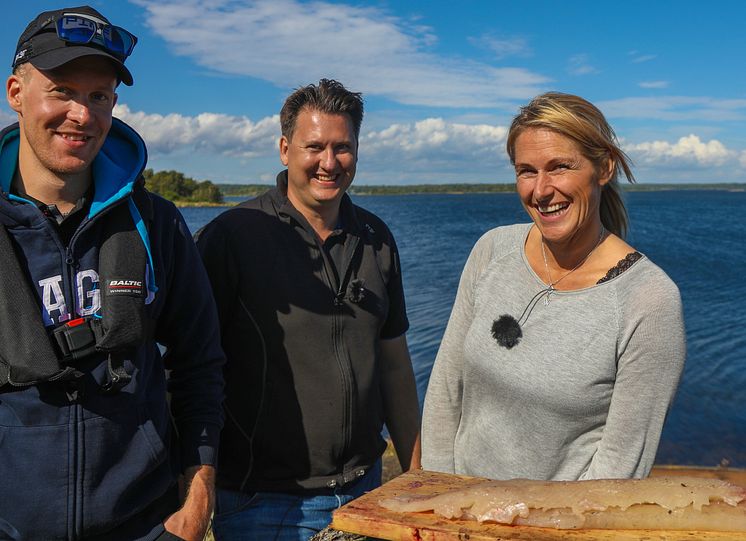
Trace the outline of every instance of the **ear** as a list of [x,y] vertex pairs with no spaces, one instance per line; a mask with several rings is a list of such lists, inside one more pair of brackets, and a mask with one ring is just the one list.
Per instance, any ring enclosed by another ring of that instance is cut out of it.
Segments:
[[612,178],[615,167],[615,160],[610,157],[605,162],[601,167],[598,173],[598,182],[601,187],[605,186]]
[[112,109],[116,106],[118,99],[118,94],[115,93],[113,96]]
[[279,142],[279,146],[280,158],[283,165],[287,166],[289,162],[288,156],[289,148],[289,141],[286,136],[281,136]]
[[21,98],[23,82],[21,78],[17,75],[12,75],[7,79],[6,86],[6,98],[9,105],[15,112],[21,114],[21,108],[22,100]]

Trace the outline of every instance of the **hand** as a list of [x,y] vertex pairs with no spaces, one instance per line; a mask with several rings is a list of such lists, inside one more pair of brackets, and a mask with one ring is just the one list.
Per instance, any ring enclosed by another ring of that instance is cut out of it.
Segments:
[[187,541],[202,541],[209,525],[214,505],[214,485],[215,471],[212,466],[203,465],[188,468],[185,474],[186,495],[181,509],[169,516],[164,523],[165,530]]

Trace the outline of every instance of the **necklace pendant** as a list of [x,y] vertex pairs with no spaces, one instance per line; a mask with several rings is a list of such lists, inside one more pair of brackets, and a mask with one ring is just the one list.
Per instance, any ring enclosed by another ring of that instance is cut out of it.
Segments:
[[551,300],[550,298],[551,294],[554,290],[553,286],[550,286],[547,290],[545,295],[544,298],[544,305],[547,306],[550,304]]

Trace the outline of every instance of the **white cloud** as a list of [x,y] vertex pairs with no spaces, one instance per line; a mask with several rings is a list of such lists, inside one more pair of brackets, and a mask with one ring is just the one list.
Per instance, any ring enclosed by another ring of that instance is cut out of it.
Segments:
[[468,158],[481,157],[494,161],[501,149],[507,133],[507,127],[482,124],[474,125],[448,122],[441,118],[428,118],[417,122],[405,124],[394,124],[380,131],[373,131],[362,134],[360,142],[362,153],[393,159],[439,161]]
[[260,78],[284,88],[294,87],[326,77],[336,78],[352,89],[362,91],[368,95],[378,95],[406,104],[453,107],[515,107],[511,100],[523,100],[540,92],[548,78],[523,68],[503,68],[458,57],[440,57],[429,49],[436,39],[430,29],[390,14],[382,8],[354,6],[324,1],[304,2],[297,0],[214,0],[207,2],[192,0],[131,0],[147,9],[147,24],[171,46],[177,54],[189,57],[202,66],[220,73]]
[[[384,175],[388,182],[411,180],[416,175],[420,182],[465,180],[476,174],[486,179],[485,173],[507,163],[503,147],[508,127],[485,124],[470,124],[448,121],[441,118],[428,118],[416,122],[392,124],[380,130],[363,130],[360,139],[361,176],[379,183]],[[264,172],[254,174],[250,168],[264,165],[262,158],[275,158],[277,154],[277,141],[280,132],[278,115],[267,117],[255,122],[246,117],[223,115],[205,112],[194,116],[175,114],[155,114],[131,111],[127,105],[117,105],[114,114],[138,131],[145,141],[150,154],[155,157],[166,158],[171,155],[185,153],[191,157],[223,155],[241,162],[245,157],[260,159],[245,162],[247,178],[259,177],[264,182],[275,177]]]
[[573,75],[586,75],[595,73],[599,73],[595,67],[591,65],[589,55],[585,54],[578,54],[569,58],[568,63],[568,71]]
[[510,56],[527,56],[531,54],[531,51],[526,40],[520,37],[514,38],[500,37],[490,34],[486,34],[479,37],[471,37],[467,39],[472,45],[489,50],[493,55],[495,59],[501,59]]
[[358,169],[359,182],[369,184],[466,182],[510,182],[513,174],[509,171],[504,145],[508,127],[486,124],[468,124],[450,121],[440,118],[428,118],[416,122],[392,124],[384,129],[366,132],[361,135],[360,148],[360,165]]
[[655,97],[632,97],[599,102],[595,104],[610,118],[640,118],[648,120],[679,121],[735,122],[741,122],[746,119],[746,99],[719,99],[707,97],[687,96],[657,96]]
[[[411,122],[390,124],[380,129],[362,131],[360,139],[360,166],[358,171],[359,183],[389,183],[466,182],[511,181],[512,176],[504,146],[508,128],[498,124],[458,122],[436,117]],[[187,154],[192,158],[202,157],[214,160],[216,156],[225,156],[224,160],[234,160],[233,167],[241,167],[241,177],[270,181],[275,175],[266,171],[270,163],[276,163],[279,132],[279,119],[277,115],[254,121],[246,117],[217,114],[206,112],[193,116],[174,114],[153,114],[131,111],[126,104],[115,107],[115,115],[134,127],[143,137],[151,154],[162,159]],[[711,173],[727,170],[736,179],[743,178],[746,167],[746,150],[729,148],[717,139],[704,140],[698,135],[692,134],[672,142],[661,139],[634,143],[622,141],[625,150],[645,173],[645,178],[664,178],[667,171],[709,169]],[[743,172],[736,174],[733,170],[734,165]]]
[[233,116],[206,112],[192,117],[173,113],[165,115],[131,111],[127,105],[116,105],[114,115],[133,127],[144,139],[150,152],[166,154],[186,148],[208,153],[218,153],[230,156],[249,157],[266,154],[275,147],[280,134],[279,115],[263,118],[256,123],[243,116]]
[[652,89],[659,89],[666,88],[670,85],[668,81],[643,81],[638,83],[641,88]]
[[[731,159],[736,157],[737,153],[728,149],[719,141],[715,139],[704,142],[697,136],[692,134],[681,138],[675,143],[660,140],[656,141],[625,145],[625,149],[635,160],[650,165],[665,163],[682,163],[701,166],[721,166]],[[744,153],[741,153],[741,160],[742,165]]]
[[[173,113],[165,115],[132,110],[126,105],[116,105],[114,115],[133,127],[142,136],[151,152],[169,153],[187,147],[195,150],[241,157],[274,154],[277,150],[277,141],[280,135],[279,114],[255,122],[244,116],[234,116],[204,112],[192,117]],[[368,155],[385,154],[390,156],[392,151],[408,158],[429,157],[433,154],[471,156],[483,155],[501,151],[508,129],[503,126],[449,122],[441,118],[428,118],[410,123],[394,123],[379,131],[362,129],[360,140],[361,151]]]
[[637,63],[641,63],[650,61],[657,58],[657,55],[649,54],[640,54],[635,51],[629,53],[632,57],[630,62]]

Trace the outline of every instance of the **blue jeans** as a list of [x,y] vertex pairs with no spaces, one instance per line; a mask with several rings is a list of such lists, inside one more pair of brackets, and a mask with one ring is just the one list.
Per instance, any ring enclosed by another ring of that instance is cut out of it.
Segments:
[[332,511],[373,489],[381,485],[382,464],[380,460],[361,478],[350,484],[334,489],[329,489],[327,494],[308,496],[286,493],[260,492],[249,494],[221,489],[217,490],[216,508],[213,523],[213,531],[217,541],[305,541],[329,525]]

